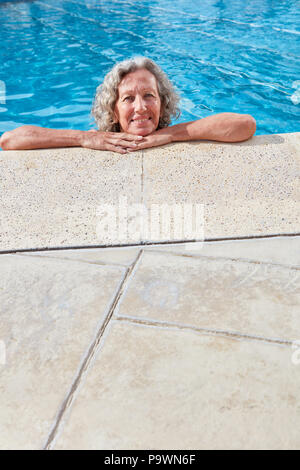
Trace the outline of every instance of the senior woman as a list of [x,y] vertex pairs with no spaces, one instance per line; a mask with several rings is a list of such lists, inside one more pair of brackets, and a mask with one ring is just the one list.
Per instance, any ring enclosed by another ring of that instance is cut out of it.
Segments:
[[250,114],[224,113],[216,114],[199,120],[170,126],[172,117],[178,117],[180,113],[178,106],[179,98],[167,76],[155,62],[148,58],[142,57],[136,57],[116,64],[105,77],[103,82],[97,89],[92,111],[98,130],[83,131],[75,130],[60,130],[44,128],[37,126],[25,125],[3,134],[0,143],[3,150],[14,150],[61,147],[80,147],[124,153],[151,147],[159,146],[172,142],[198,140],[209,140],[225,142],[238,142],[246,140],[254,135],[256,128],[255,120]]

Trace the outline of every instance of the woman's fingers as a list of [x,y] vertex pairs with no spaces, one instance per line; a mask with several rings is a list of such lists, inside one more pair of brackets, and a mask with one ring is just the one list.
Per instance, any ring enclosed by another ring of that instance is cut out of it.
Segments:
[[122,139],[107,139],[107,143],[114,145],[119,147],[136,149],[138,146],[139,145],[138,142],[124,140]]
[[138,147],[132,148],[127,145],[127,147],[124,147],[116,145],[111,144],[107,144],[106,146],[106,150],[108,150],[124,154],[131,152],[133,152],[139,150],[139,148]]
[[120,133],[111,132],[107,133],[114,139],[120,139],[128,141],[136,141],[138,142],[143,140],[145,138],[142,136],[136,135],[124,133]]
[[119,146],[125,147],[134,148],[139,144],[144,141],[144,137],[142,136],[134,135],[123,133],[107,133],[106,140],[109,143]]
[[126,149],[118,146],[107,144],[105,150],[106,150],[119,153],[124,154],[128,153]]
[[107,144],[115,145],[115,146],[124,148],[133,149],[133,150],[137,149],[140,143],[144,141],[144,137],[142,136],[134,135],[123,133],[114,133],[108,132],[104,137]]
[[130,148],[129,151],[136,150],[140,150],[145,149],[150,147],[155,146],[155,144],[151,138],[147,137],[143,140],[144,141],[139,142],[135,148]]
[[109,132],[95,131],[91,130],[84,133],[85,139],[82,144],[83,148],[84,147],[102,150],[107,150],[124,154],[130,151],[138,150],[139,144],[145,140],[143,136],[134,135],[123,133]]

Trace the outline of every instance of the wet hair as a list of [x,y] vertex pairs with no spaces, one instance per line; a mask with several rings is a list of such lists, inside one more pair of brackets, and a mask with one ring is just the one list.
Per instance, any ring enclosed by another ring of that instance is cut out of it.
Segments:
[[157,130],[171,125],[171,117],[178,118],[180,114],[178,106],[180,98],[176,92],[173,85],[165,73],[155,62],[148,58],[144,57],[135,57],[130,59],[117,63],[104,78],[103,83],[97,87],[96,94],[94,99],[91,113],[95,120],[99,130],[104,131],[120,132],[120,124],[115,122],[114,113],[115,105],[118,98],[118,87],[121,81],[127,74],[140,69],[146,69],[154,75],[157,81],[157,85],[162,107],[162,116],[160,117]]

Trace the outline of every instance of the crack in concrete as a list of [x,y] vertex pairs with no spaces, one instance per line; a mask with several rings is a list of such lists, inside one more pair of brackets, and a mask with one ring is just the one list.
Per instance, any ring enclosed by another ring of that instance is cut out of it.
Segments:
[[[122,267],[128,267],[132,264],[131,263],[123,264],[114,262],[106,261],[108,262],[101,261],[97,261],[85,260],[78,258],[71,258],[59,257],[51,256],[50,253],[47,257],[47,255],[35,255],[34,258],[45,259],[58,260],[76,262],[87,264],[103,266]],[[20,253],[18,252],[13,254],[17,256],[30,257],[30,253]]]
[[151,241],[144,241],[136,243],[128,244],[94,245],[88,245],[90,246],[83,245],[50,247],[30,248],[22,249],[0,250],[0,254],[10,254],[26,252],[50,251],[59,250],[65,250],[88,249],[102,248],[131,247],[138,247],[150,245],[168,245],[193,243],[218,242],[232,240],[232,241],[239,240],[260,239],[264,238],[264,239],[280,237],[296,237],[300,236],[300,233],[276,233],[278,234],[258,235],[254,235],[235,237],[226,237],[214,238],[186,240],[155,242]]
[[267,261],[263,261],[246,258],[235,257],[217,256],[206,255],[196,254],[187,254],[178,252],[158,250],[154,248],[155,249],[150,249],[144,250],[143,249],[144,253],[164,254],[170,254],[174,256],[179,256],[188,258],[199,259],[203,258],[205,259],[209,259],[213,261],[225,261],[240,262],[252,264],[260,266],[261,265],[270,265],[276,267],[285,268],[289,270],[293,270],[298,271],[300,270],[300,265],[293,265],[277,263]]
[[[145,249],[140,249],[145,253],[149,253],[169,255],[195,259],[200,259],[216,261],[227,261],[247,263],[260,266],[262,265],[267,266],[271,265],[272,266],[281,268],[285,268],[289,270],[299,271],[300,267],[298,264],[294,265],[288,264],[277,263],[269,261],[262,261],[249,258],[235,257],[229,257],[220,255],[216,256],[199,254],[190,254],[182,252],[166,251],[161,250],[157,250],[157,248],[149,249]],[[38,258],[56,260],[71,261],[94,265],[105,266],[127,267],[131,265],[131,263],[121,263],[106,261],[97,261],[85,260],[77,258],[54,257],[50,255],[35,255],[35,258]],[[13,254],[17,256],[24,256],[29,257],[31,253],[24,253],[18,252]]]
[[96,355],[100,343],[118,304],[131,277],[132,273],[142,254],[142,250],[141,250],[132,264],[126,271],[122,281],[117,291],[106,316],[95,338],[91,344],[74,381],[73,382],[69,391],[61,406],[57,416],[56,421],[50,432],[43,450],[51,450],[60,428],[64,417],[67,411],[71,406],[74,400],[75,394],[83,379],[83,378],[88,372],[90,364]]
[[224,330],[219,330],[200,327],[195,327],[195,326],[156,320],[139,318],[125,315],[117,315],[113,318],[117,321],[120,321],[132,323],[146,326],[180,330],[187,330],[199,333],[212,334],[218,336],[223,336],[238,339],[247,339],[256,341],[260,341],[268,343],[284,345],[288,346],[292,346],[295,340],[286,340],[278,338],[269,338],[252,335],[245,334],[240,332],[236,332]]

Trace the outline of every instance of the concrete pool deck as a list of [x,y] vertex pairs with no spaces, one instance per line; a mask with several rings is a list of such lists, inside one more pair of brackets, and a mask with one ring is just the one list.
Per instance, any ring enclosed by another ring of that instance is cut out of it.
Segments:
[[[231,144],[204,142],[177,144],[125,155],[75,148],[0,152],[1,189],[0,234],[0,379],[1,398],[0,449],[296,449],[300,447],[300,273],[300,133],[255,136],[247,142]],[[188,223],[191,206],[193,226]]]

